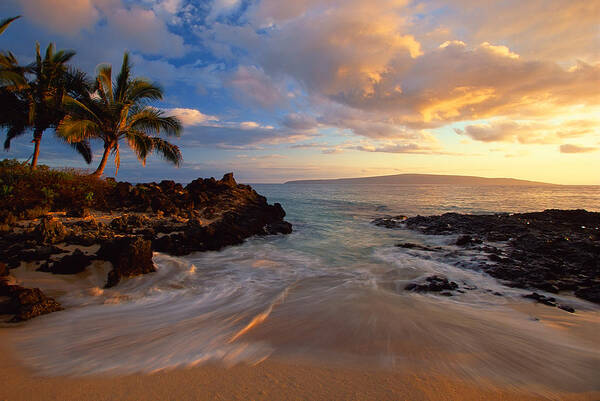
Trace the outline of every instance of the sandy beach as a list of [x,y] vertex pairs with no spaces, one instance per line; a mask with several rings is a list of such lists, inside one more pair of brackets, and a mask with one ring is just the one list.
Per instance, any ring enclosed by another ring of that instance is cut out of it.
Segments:
[[591,401],[600,399],[600,392],[543,394],[490,384],[486,386],[474,385],[458,378],[430,375],[421,375],[408,372],[320,366],[280,361],[266,361],[255,366],[239,365],[229,368],[214,365],[172,370],[145,375],[68,377],[46,377],[38,376],[20,364],[15,358],[12,350],[5,345],[10,329],[1,329],[0,336],[2,358],[0,362],[0,374],[3,378],[0,390],[0,399],[5,400],[177,400],[398,400],[561,400]]
[[[0,373],[3,383],[0,389],[0,400],[244,400],[485,400],[558,400],[597,401],[600,397],[600,391],[594,391],[598,386],[591,385],[579,392],[575,389],[560,390],[560,384],[554,390],[547,386],[525,385],[521,387],[507,382],[495,381],[488,377],[475,377],[471,379],[450,374],[400,365],[395,368],[383,368],[365,364],[319,361],[298,356],[274,356],[255,365],[240,363],[233,366],[211,363],[192,367],[161,370],[155,373],[102,375],[96,374],[82,376],[42,375],[21,363],[16,346],[20,335],[20,325],[0,328]],[[566,332],[585,343],[593,344],[598,323],[597,313],[582,313],[576,318],[549,308],[524,303],[513,306],[516,312],[538,315],[544,324]],[[557,384],[563,380],[557,376]]]

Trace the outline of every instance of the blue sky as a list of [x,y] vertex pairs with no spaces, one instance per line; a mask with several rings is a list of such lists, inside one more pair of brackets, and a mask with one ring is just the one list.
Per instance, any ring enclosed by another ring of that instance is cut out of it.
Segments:
[[[94,76],[97,64],[110,63],[119,68],[124,50],[132,53],[135,74],[152,79],[164,86],[166,97],[158,106],[181,118],[186,128],[182,137],[174,142],[182,148],[185,163],[179,169],[153,158],[143,168],[128,151],[123,154],[118,178],[140,181],[170,178],[186,181],[202,176],[219,176],[231,170],[243,182],[281,182],[289,179],[364,176],[410,172],[512,177],[561,183],[600,184],[600,177],[591,173],[590,166],[598,166],[600,57],[597,28],[600,6],[594,1],[489,1],[485,7],[475,0],[444,1],[372,0],[301,0],[290,2],[271,0],[209,0],[4,0],[0,5],[0,17],[23,15],[0,38],[0,48],[13,51],[22,63],[31,62],[35,41],[77,51],[73,63]],[[48,131],[43,138],[40,162],[53,165],[85,166],[71,151]],[[30,137],[24,135],[4,156],[25,159],[31,154]],[[100,144],[95,144],[96,157],[90,168],[99,160]]]

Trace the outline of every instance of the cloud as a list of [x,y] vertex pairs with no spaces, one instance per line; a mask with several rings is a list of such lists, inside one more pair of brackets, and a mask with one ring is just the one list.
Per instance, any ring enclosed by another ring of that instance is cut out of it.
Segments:
[[[460,8],[450,2],[435,1],[417,6],[408,1],[380,0],[368,3],[357,0],[332,0],[287,2],[264,0],[248,8],[246,16],[250,24],[240,27],[223,24],[208,29],[205,39],[210,43],[229,48],[231,54],[242,52],[256,70],[269,77],[287,77],[297,82],[311,101],[320,98],[350,109],[349,115],[359,114],[371,123],[369,129],[361,129],[361,124],[323,112],[318,121],[337,120],[336,126],[350,129],[360,136],[383,137],[394,135],[407,128],[434,128],[460,121],[469,121],[501,116],[515,120],[563,114],[566,108],[576,105],[592,106],[600,104],[600,93],[595,89],[600,83],[600,63],[579,61],[575,66],[530,56],[522,46],[514,47],[530,39],[511,35],[504,37],[492,33],[482,39],[473,27],[479,22],[467,23],[464,32],[449,25],[443,28],[429,23],[429,19],[444,20],[443,9],[456,16]],[[514,4],[510,10],[523,27],[528,20]],[[478,7],[491,26],[499,27],[492,14]],[[502,12],[509,22],[508,8],[497,2],[492,7]],[[269,101],[258,101],[270,107],[278,103],[268,96]],[[444,40],[433,45],[433,40],[445,36]],[[253,91],[247,90],[241,94],[251,97]],[[591,11],[588,3],[576,2]],[[542,9],[542,5],[536,3],[531,9]],[[570,21],[571,29],[577,29],[576,22]],[[543,32],[551,28],[533,27]],[[568,21],[561,17],[560,22],[565,25]],[[569,6],[574,15],[581,15]],[[466,5],[474,2],[463,0]],[[266,91],[256,90],[260,95]]]
[[462,37],[476,43],[487,42],[504,44],[514,49],[522,57],[556,61],[571,61],[578,58],[593,64],[599,62],[597,27],[600,13],[600,3],[586,0],[571,0],[566,2],[551,0],[538,0],[525,2],[517,0],[491,1],[467,0],[432,0],[426,3],[420,3],[420,14],[428,16],[419,20],[419,24],[415,28],[423,31],[419,39],[442,25],[449,35],[460,33]]
[[511,51],[507,46],[501,45],[493,45],[488,42],[484,42],[481,44],[481,48],[485,49],[502,57],[507,57],[513,59],[517,59],[521,56]]
[[85,28],[90,28],[97,22],[101,15],[101,11],[120,3],[120,0],[22,0],[21,4],[24,16],[36,23],[54,32],[66,35],[73,35]]
[[598,150],[598,148],[596,147],[590,147],[580,146],[572,144],[564,144],[560,146],[560,152],[563,153],[570,154],[581,153],[592,152]]
[[213,20],[221,16],[223,16],[235,11],[241,4],[241,0],[214,0],[208,17],[209,20]]
[[424,146],[420,144],[416,143],[399,143],[397,144],[390,144],[382,146],[378,146],[368,145],[367,146],[361,145],[353,147],[353,149],[361,151],[370,152],[395,153],[416,154],[453,154],[442,150],[438,147],[434,147]]
[[136,74],[147,77],[167,86],[174,86],[183,84],[187,86],[194,87],[198,93],[204,94],[211,90],[217,90],[222,88],[223,65],[219,64],[213,64],[203,65],[195,63],[189,64],[185,64],[177,66],[165,60],[149,60],[139,55],[133,54],[132,59]]
[[108,27],[104,30],[114,38],[124,42],[128,47],[147,54],[158,55],[169,57],[182,57],[186,51],[183,38],[170,32],[164,22],[157,16],[153,10],[146,9],[135,6],[129,9],[119,8],[113,11],[108,17]]
[[255,122],[251,122],[233,123],[228,122],[211,125],[199,126],[187,128],[181,138],[182,146],[185,149],[215,147],[222,149],[238,150],[245,149],[262,149],[266,146],[295,143],[312,138],[314,135],[310,134],[275,128],[271,126],[259,124]]
[[194,126],[203,125],[209,122],[214,122],[219,121],[219,118],[215,116],[205,114],[196,109],[182,108],[172,108],[170,109],[166,109],[164,110],[167,114],[174,115],[179,118],[184,126]]
[[567,138],[580,137],[588,135],[593,135],[596,131],[600,132],[600,124],[594,121],[578,120],[562,121],[557,123],[547,122],[520,122],[500,120],[484,124],[477,124],[467,125],[464,129],[456,128],[454,130],[457,134],[466,136],[476,141],[487,142],[508,142],[526,144],[541,144],[560,143],[562,138]]
[[286,102],[284,91],[280,86],[276,85],[274,81],[260,69],[254,66],[239,66],[235,72],[228,80],[226,84],[233,89],[235,94],[240,101],[247,103],[256,103],[265,108],[272,108]]
[[317,120],[313,117],[305,114],[297,113],[290,113],[283,118],[282,125],[291,129],[296,130],[310,130],[316,128],[318,124]]
[[172,16],[171,12],[176,12],[179,0],[167,0],[155,3],[153,9],[130,3],[125,4],[120,0],[18,0],[25,18],[48,30],[76,40],[79,48],[84,44],[94,48],[102,46],[118,47],[149,54],[170,57],[182,57],[187,50],[182,37],[169,31],[166,23],[158,14],[162,16]]

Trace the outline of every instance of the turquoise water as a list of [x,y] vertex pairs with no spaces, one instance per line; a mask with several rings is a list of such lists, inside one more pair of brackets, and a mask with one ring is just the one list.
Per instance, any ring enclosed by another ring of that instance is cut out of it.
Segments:
[[[600,328],[600,307],[561,293],[560,300],[577,308],[577,315],[539,305],[533,312],[521,296],[526,291],[510,288],[474,268],[482,255],[455,247],[453,236],[426,236],[407,230],[391,230],[371,225],[372,219],[386,215],[424,215],[452,212],[470,213],[535,211],[550,208],[581,208],[600,211],[600,187],[478,187],[346,185],[261,184],[253,186],[271,202],[281,202],[294,229],[293,234],[249,239],[245,244],[220,251],[194,254],[180,258],[156,254],[157,273],[124,281],[113,289],[101,290],[93,280],[58,297],[68,310],[35,319],[21,329],[16,345],[26,363],[45,374],[85,374],[151,371],[215,361],[226,364],[258,363],[266,358],[298,358],[311,363],[368,365],[389,369],[433,370],[462,375],[474,379],[494,379],[516,384],[536,384],[548,389],[573,390],[600,389],[596,373],[600,367],[600,349],[597,342],[569,332],[583,325]],[[433,274],[443,274],[470,290],[450,298],[410,293],[402,290],[408,283]],[[448,252],[437,254],[394,247],[398,242],[413,242],[444,247]],[[569,330],[545,323],[545,319],[573,319]]]

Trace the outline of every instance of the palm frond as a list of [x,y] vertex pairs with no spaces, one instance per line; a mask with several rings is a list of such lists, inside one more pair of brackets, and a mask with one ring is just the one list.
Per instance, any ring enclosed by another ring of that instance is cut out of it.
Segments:
[[99,126],[94,121],[83,119],[75,119],[68,114],[59,124],[56,129],[57,136],[69,143],[76,143],[101,136],[101,131]]
[[130,123],[130,127],[135,130],[142,131],[148,134],[158,134],[163,132],[168,136],[180,136],[182,129],[182,125],[179,119],[174,116],[165,116],[163,111],[149,107],[144,107],[131,116]]
[[123,102],[127,92],[128,87],[130,80],[131,68],[131,64],[129,60],[129,56],[128,52],[125,52],[123,58],[122,66],[120,71],[117,77],[115,97],[118,102]]
[[89,142],[85,141],[81,141],[83,142],[78,142],[70,143],[70,146],[82,156],[87,164],[91,163],[93,158],[92,151]]
[[4,148],[5,150],[9,150],[12,139],[24,134],[26,131],[26,126],[24,125],[12,125],[7,132],[6,137],[4,144]]
[[179,147],[176,146],[161,138],[157,137],[151,137],[153,144],[153,150],[157,152],[164,159],[172,163],[177,166],[180,166],[183,160]]
[[146,157],[152,152],[153,148],[153,142],[151,138],[142,132],[133,131],[129,131],[126,135],[127,140],[130,147],[133,150],[137,157],[142,163],[145,167]]
[[107,103],[113,103],[114,101],[113,91],[112,84],[112,66],[108,64],[98,66],[97,85],[101,98]]
[[76,53],[75,51],[68,51],[62,50],[53,54],[49,60],[51,62],[54,64],[58,65],[67,63],[70,59],[74,57]]
[[22,16],[16,16],[14,17],[8,18],[1,20],[0,21],[0,34],[2,34],[8,27],[11,23],[17,19],[18,19]]
[[161,87],[156,84],[152,83],[147,80],[140,78],[136,78],[138,79],[131,80],[129,84],[126,97],[128,101],[134,103],[138,103],[142,101],[151,100],[162,100],[163,96],[163,91]]
[[115,157],[115,161],[114,159],[115,165],[115,176],[117,175],[120,167],[120,154],[118,141],[113,149],[113,153]]
[[26,68],[19,66],[16,57],[10,52],[0,52],[0,85],[14,90],[21,89],[26,85],[26,81],[25,76]]

